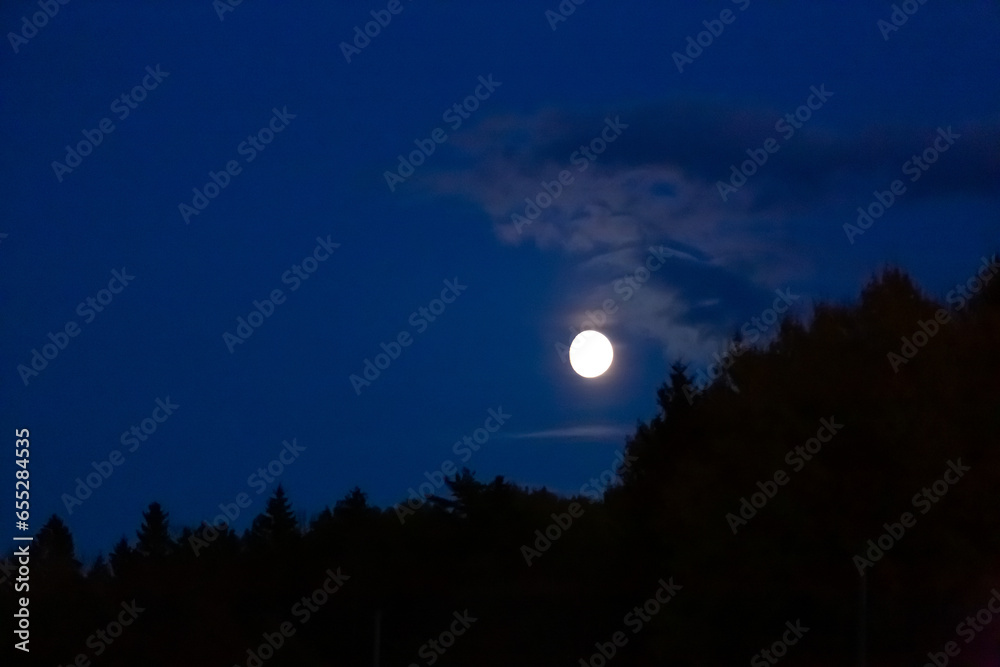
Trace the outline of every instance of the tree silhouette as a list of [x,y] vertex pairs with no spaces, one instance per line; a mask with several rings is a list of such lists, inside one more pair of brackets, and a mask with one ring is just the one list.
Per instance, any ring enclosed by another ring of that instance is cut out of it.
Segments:
[[140,554],[155,559],[162,559],[173,551],[176,546],[169,533],[168,515],[158,502],[152,502],[143,514],[144,521],[137,533],[138,540],[136,551]]
[[254,519],[251,530],[252,539],[253,543],[271,548],[284,548],[295,542],[301,535],[299,525],[288,499],[280,482],[274,493],[269,499],[263,512]]
[[367,496],[359,487],[355,486],[345,497],[337,501],[332,514],[333,518],[348,521],[367,517],[371,516],[373,511],[377,514],[377,510],[368,505]]
[[107,585],[112,579],[112,572],[108,562],[100,552],[87,572],[87,577],[90,582],[101,585]]
[[58,516],[53,514],[38,533],[35,545],[35,551],[40,566],[50,571],[57,571],[69,573],[78,573],[82,564],[76,559],[72,535],[64,523]]
[[[736,664],[778,639],[785,620],[801,618],[812,630],[794,649],[796,664],[852,664],[854,635],[859,625],[857,556],[883,545],[864,570],[870,664],[923,664],[930,641],[982,606],[996,585],[1000,558],[1000,446],[1000,279],[966,299],[941,302],[923,293],[904,272],[888,268],[866,284],[855,304],[818,303],[806,321],[785,318],[767,343],[731,346],[722,372],[691,395],[692,375],[685,363],[676,362],[655,395],[657,410],[626,439],[619,480],[590,481],[574,496],[520,487],[501,476],[484,483],[466,468],[445,479],[440,494],[379,510],[357,486],[322,512],[304,533],[280,484],[240,541],[228,526],[181,528],[182,543],[205,542],[200,550],[173,548],[166,512],[155,502],[144,513],[135,551],[124,537],[81,578],[69,530],[57,516],[45,523],[34,544],[40,576],[32,576],[32,626],[38,634],[38,664],[67,664],[94,631],[95,619],[115,618],[125,599],[151,609],[101,656],[101,664],[258,664],[248,654],[300,610],[314,608],[273,664],[367,663],[378,618],[384,664],[411,664],[415,648],[436,637],[465,609],[481,620],[454,642],[440,664],[574,664],[623,627],[623,614],[636,608],[648,613],[659,582],[673,578],[684,590],[647,621],[614,658],[614,666]],[[912,500],[959,464],[968,468],[923,515]],[[340,569],[350,578],[321,605],[318,585]],[[895,369],[886,354],[900,351],[917,330],[927,338]],[[18,561],[5,558],[7,581],[0,580],[0,600],[11,602]],[[918,520],[887,548],[886,525],[894,532],[907,510]],[[1000,624],[993,622],[976,635],[980,648],[1000,641]],[[927,324],[944,309],[951,315],[946,324]]]
[[109,556],[109,562],[113,575],[117,578],[124,578],[133,566],[135,555],[133,550],[129,544],[127,539],[124,535],[116,544],[113,548]]

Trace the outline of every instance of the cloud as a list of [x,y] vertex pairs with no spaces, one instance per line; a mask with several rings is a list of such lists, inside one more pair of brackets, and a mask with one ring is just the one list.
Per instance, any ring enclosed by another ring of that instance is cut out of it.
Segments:
[[583,425],[562,428],[558,428],[524,433],[505,434],[499,437],[510,439],[562,439],[585,440],[605,440],[611,438],[623,438],[635,431],[633,426],[597,425]]
[[[853,221],[853,211],[901,174],[902,163],[934,143],[938,128],[892,126],[836,127],[836,90],[833,97],[790,137],[775,127],[787,110],[741,107],[731,102],[690,98],[589,114],[547,109],[533,114],[494,116],[452,139],[463,166],[427,174],[432,191],[469,198],[486,213],[500,242],[512,245],[530,244],[573,260],[573,292],[557,323],[560,328],[576,325],[582,314],[612,299],[621,310],[608,316],[608,326],[662,341],[666,356],[705,360],[739,324],[771,303],[774,289],[824,276],[824,265],[858,262],[858,254],[843,240],[842,223]],[[961,138],[910,188],[893,215],[927,198],[998,198],[995,183],[1000,175],[1000,126],[993,124],[954,126]],[[730,166],[748,160],[747,150],[760,149],[770,136],[780,146],[737,193],[721,198],[717,182],[730,178]],[[628,296],[619,281],[642,272],[650,246],[662,246],[671,255],[668,263]],[[609,118],[627,125],[594,161],[582,157],[582,149],[603,136]],[[529,222],[533,200],[540,210]]]
[[[496,116],[452,140],[473,166],[432,176],[432,187],[443,192],[461,194],[480,204],[493,220],[499,239],[515,245],[531,239],[540,247],[584,254],[668,237],[723,261],[737,252],[746,255],[748,237],[756,238],[763,222],[772,227],[843,199],[844,195],[862,196],[898,177],[903,162],[933,144],[938,129],[886,126],[832,129],[820,108],[810,120],[790,136],[774,127],[784,114],[774,109],[746,109],[710,101],[683,100],[599,114],[573,114],[549,109],[530,116]],[[961,136],[951,154],[941,156],[942,167],[932,167],[908,201],[934,196],[997,196],[995,183],[1000,173],[1000,128],[995,124],[954,127]],[[760,149],[769,136],[780,146],[737,193],[722,199],[716,183],[730,177],[730,168],[748,159],[746,151]],[[524,213],[527,199],[546,194],[543,183],[555,183],[561,170],[569,171],[573,179],[535,221],[518,229],[510,216]],[[618,118],[628,126],[593,163],[584,160],[577,151],[600,137],[607,118]],[[834,96],[825,105],[836,105]]]

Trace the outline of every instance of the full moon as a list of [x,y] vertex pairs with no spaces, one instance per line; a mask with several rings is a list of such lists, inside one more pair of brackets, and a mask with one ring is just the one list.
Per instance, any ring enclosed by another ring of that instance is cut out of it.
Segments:
[[569,354],[570,363],[575,372],[586,378],[592,378],[602,375],[610,366],[613,359],[613,349],[609,339],[599,332],[592,330],[586,330],[579,333],[574,339],[570,347]]

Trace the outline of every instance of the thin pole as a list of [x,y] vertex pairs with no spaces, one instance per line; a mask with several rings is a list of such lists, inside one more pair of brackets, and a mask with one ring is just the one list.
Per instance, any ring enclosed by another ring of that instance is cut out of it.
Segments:
[[376,609],[375,620],[375,633],[374,656],[374,667],[379,667],[380,657],[380,631],[381,611]]

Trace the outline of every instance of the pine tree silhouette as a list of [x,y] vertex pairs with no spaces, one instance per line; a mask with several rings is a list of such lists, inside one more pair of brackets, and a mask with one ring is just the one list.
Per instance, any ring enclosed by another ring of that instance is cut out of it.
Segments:
[[109,556],[109,562],[113,575],[119,579],[126,577],[130,571],[134,562],[135,555],[133,550],[130,546],[126,537],[123,536],[112,550]]
[[49,570],[75,573],[80,571],[81,563],[76,559],[72,535],[64,523],[57,515],[53,514],[39,532],[35,546],[35,552],[38,558],[39,565]]
[[264,512],[254,519],[251,529],[251,541],[258,546],[275,547],[286,547],[297,540],[301,535],[300,527],[283,488],[280,482],[274,493],[268,501]]
[[99,585],[106,585],[112,580],[112,573],[108,561],[100,552],[87,572],[87,579],[92,583]]
[[168,515],[158,502],[152,502],[147,511],[143,512],[144,521],[137,532],[138,542],[136,551],[142,555],[156,559],[162,558],[174,551],[176,545],[169,535]]

